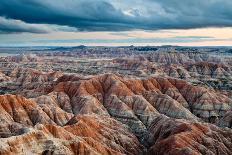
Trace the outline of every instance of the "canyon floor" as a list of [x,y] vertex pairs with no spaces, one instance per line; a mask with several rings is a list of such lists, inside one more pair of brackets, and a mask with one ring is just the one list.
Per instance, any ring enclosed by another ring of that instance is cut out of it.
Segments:
[[125,47],[94,47],[78,46],[74,47],[21,48],[7,49],[0,48],[0,52],[11,54],[0,57],[0,155],[12,155],[16,154],[23,155],[79,155],[124,155],[199,155],[232,155],[232,49],[225,47],[190,47],[170,46],[150,47],[152,46],[140,47],[131,46]]

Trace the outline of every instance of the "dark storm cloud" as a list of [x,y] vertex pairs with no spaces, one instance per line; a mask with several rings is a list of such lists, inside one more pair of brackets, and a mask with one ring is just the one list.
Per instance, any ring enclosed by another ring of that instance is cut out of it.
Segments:
[[[164,10],[169,14],[173,14],[176,18],[174,18],[173,25],[174,28],[191,28],[210,27],[231,27],[232,25],[232,1],[230,0],[187,0],[183,1],[175,0],[163,0],[159,2],[159,3]],[[154,0],[149,0],[152,1]]]
[[32,24],[26,23],[20,20],[13,19],[9,19],[0,16],[0,34],[15,33],[27,32],[30,33],[39,33],[37,34],[48,33],[54,31],[67,31],[65,32],[73,31],[77,31],[77,29],[75,28],[64,26],[51,25],[45,24]]
[[94,0],[86,1],[82,0],[78,1],[66,0],[67,1],[55,0],[46,0],[42,1],[36,0],[2,0],[0,3],[0,15],[15,19],[19,19],[28,23],[42,23],[51,24],[66,25],[78,28],[81,31],[87,30],[90,31],[96,31],[119,30],[130,29],[134,27],[133,22],[129,19],[125,19],[124,15],[120,11],[115,9],[111,4],[103,1]]
[[19,20],[5,19],[7,18],[1,17],[0,18],[0,34],[11,33],[29,32],[32,33],[48,33],[50,31],[49,27],[47,27],[43,25],[38,26],[35,24],[28,24]]
[[[178,0],[75,0],[77,1],[71,0],[1,0],[0,5],[0,15],[8,18],[20,20],[27,23],[42,24],[49,24],[64,25],[77,28],[80,31],[120,31],[138,29],[148,30],[169,29],[183,29],[207,27],[232,27],[232,0],[186,0],[182,1]],[[0,31],[3,31],[0,27]]]

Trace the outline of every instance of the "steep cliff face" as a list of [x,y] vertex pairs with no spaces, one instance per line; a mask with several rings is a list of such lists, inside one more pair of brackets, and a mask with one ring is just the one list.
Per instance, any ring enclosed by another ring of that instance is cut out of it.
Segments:
[[[104,75],[90,76],[86,77],[73,75],[64,75],[49,84],[50,89],[43,91],[43,95],[36,95],[35,97],[28,99],[19,95],[4,95],[0,96],[0,136],[2,141],[0,143],[0,154],[84,154],[195,154],[230,154],[232,151],[232,132],[230,128],[220,128],[215,126],[230,127],[231,119],[232,100],[228,97],[213,90],[198,86],[194,86],[183,80],[171,78],[156,77],[142,78],[131,78],[113,74],[102,74]],[[35,90],[39,92],[37,86]]]

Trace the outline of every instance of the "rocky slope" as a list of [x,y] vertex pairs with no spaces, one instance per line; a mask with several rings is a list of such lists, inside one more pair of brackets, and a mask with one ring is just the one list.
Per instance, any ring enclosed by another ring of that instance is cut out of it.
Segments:
[[[114,74],[105,74],[93,76],[80,76],[75,74],[69,75],[58,75],[49,73],[45,74],[40,73],[34,77],[29,74],[31,78],[22,82],[23,88],[35,93],[35,95],[28,93],[20,93],[24,96],[18,95],[0,95],[0,135],[1,139],[0,146],[0,154],[192,154],[230,154],[232,146],[231,113],[232,107],[232,101],[229,97],[211,89],[193,85],[183,80],[171,78],[157,77],[138,78],[126,77]],[[28,80],[32,83],[36,83],[47,82],[49,89],[43,85],[40,90],[36,87],[28,87]]]
[[228,111],[218,122],[218,125],[222,127],[227,127],[232,128],[232,111]]
[[[54,51],[42,52],[0,58],[0,94],[0,121],[0,154],[82,154],[169,154],[186,155],[205,154],[231,155],[232,149],[232,81],[232,60],[230,54],[224,54],[226,49],[171,47],[88,47],[58,48]],[[71,51],[66,52],[67,48]]]
[[149,129],[150,136],[149,141],[152,146],[151,146],[147,154],[166,154],[179,155],[183,154],[187,155],[208,154],[227,154],[227,155],[231,154],[232,140],[232,130],[224,130],[220,128],[210,124],[200,123],[195,123],[184,120],[177,120],[164,116],[160,116],[155,119]]
[[93,115],[77,115],[75,116],[71,113],[66,112],[57,106],[48,103],[40,104],[20,96],[8,95],[0,96],[1,104],[1,113],[0,117],[1,121],[1,139],[3,140],[0,144],[0,154],[21,154],[32,153],[39,154],[47,150],[54,152],[56,154],[62,153],[67,154],[103,154],[137,154],[142,153],[143,149],[144,149],[133,134],[129,132],[128,127],[109,117]]

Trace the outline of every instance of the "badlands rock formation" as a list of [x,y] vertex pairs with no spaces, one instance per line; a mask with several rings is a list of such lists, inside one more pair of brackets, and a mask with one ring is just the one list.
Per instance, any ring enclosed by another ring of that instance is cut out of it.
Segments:
[[208,55],[209,54],[204,53],[192,52],[180,52],[176,51],[168,52],[157,52],[159,51],[152,53],[148,56],[148,60],[155,62],[163,63],[168,64],[181,64],[197,62],[202,62],[206,61],[209,62],[221,62],[221,59],[217,57],[213,57]]
[[[0,154],[192,154],[230,154],[232,146],[232,130],[228,128],[221,128],[216,126],[230,127],[231,119],[232,100],[226,96],[209,89],[202,87],[194,86],[185,81],[172,78],[153,77],[145,78],[131,78],[113,74],[104,74],[102,75],[86,77],[74,75],[63,75],[56,80],[51,82],[51,88],[41,95],[31,98],[25,94],[26,98],[19,95],[4,95],[0,96],[0,118],[1,122],[0,131],[1,140],[0,147]],[[48,75],[53,77],[53,73]]]
[[144,149],[135,136],[130,132],[128,127],[109,117],[93,115],[74,115],[71,113],[66,112],[57,106],[48,104],[49,103],[40,104],[20,96],[9,95],[0,96],[1,102],[1,113],[0,117],[1,121],[1,139],[3,140],[0,144],[0,154],[22,154],[31,153],[40,154],[47,150],[58,154],[62,153],[67,154],[90,154],[88,153],[97,154],[141,154]]
[[[110,155],[119,154],[140,155],[144,154],[171,155],[192,155],[203,154],[230,155],[232,150],[232,59],[228,53],[224,54],[227,49],[168,47],[88,47],[83,46],[70,48],[56,48],[51,52],[39,51],[15,56],[0,58],[0,115],[0,155],[12,155],[16,154],[25,155],[31,154],[46,155],[72,155],[83,154]],[[223,57],[216,56],[221,52]]]
[[227,127],[232,128],[232,111],[229,111],[219,120],[218,125],[222,127]]
[[147,154],[165,154],[180,155],[184,154],[186,155],[209,154],[227,154],[227,155],[231,154],[232,140],[232,130],[224,130],[220,128],[210,124],[200,123],[195,123],[184,120],[175,120],[171,118],[164,116],[158,116],[153,122],[149,129],[150,136],[149,141],[152,146],[151,146]]

